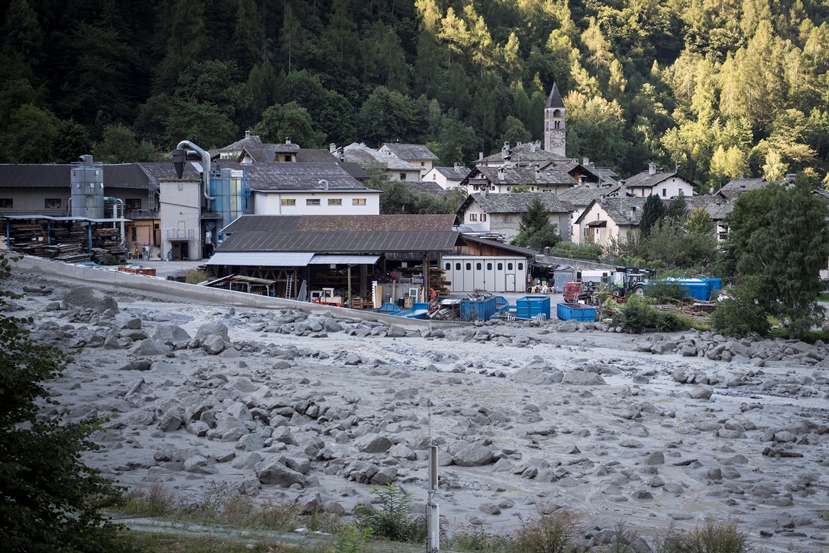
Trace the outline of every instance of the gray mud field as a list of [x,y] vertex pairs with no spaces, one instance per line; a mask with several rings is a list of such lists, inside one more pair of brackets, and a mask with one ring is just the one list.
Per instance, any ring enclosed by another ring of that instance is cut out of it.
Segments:
[[437,501],[450,529],[480,524],[491,531],[508,531],[541,511],[564,508],[582,515],[581,539],[585,545],[602,545],[622,523],[649,539],[672,527],[680,532],[703,524],[706,518],[735,521],[754,548],[772,551],[829,551],[829,470],[829,351],[825,345],[775,340],[735,341],[705,332],[626,336],[600,324],[580,325],[558,321],[500,322],[429,331],[350,318],[344,309],[313,315],[298,309],[240,309],[47,277],[16,271],[1,286],[26,295],[10,304],[8,314],[34,316],[33,336],[68,350],[74,358],[64,375],[49,386],[65,421],[104,417],[104,429],[92,437],[104,448],[87,454],[85,461],[124,486],[143,491],[158,483],[181,498],[197,500],[217,489],[349,514],[355,503],[371,501],[370,486],[395,482],[413,493],[417,506],[425,503],[426,458],[430,431],[440,450],[440,485]]

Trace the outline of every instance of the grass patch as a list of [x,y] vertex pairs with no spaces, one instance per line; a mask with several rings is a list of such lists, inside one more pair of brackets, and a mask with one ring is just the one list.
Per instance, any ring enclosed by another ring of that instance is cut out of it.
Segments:
[[[801,339],[802,341],[813,345],[818,339],[825,343],[829,343],[829,330],[812,330],[807,332]],[[774,337],[784,339],[790,339],[789,329],[785,327],[776,327],[771,329],[770,334]]]
[[185,282],[189,284],[198,284],[205,281],[211,280],[213,277],[213,275],[207,271],[199,269],[191,269],[183,273],[185,277]]
[[823,292],[817,297],[816,301],[825,302],[829,302],[829,292]]
[[143,532],[124,532],[125,539],[145,553],[314,553],[327,553],[330,549],[322,544],[316,545],[306,544],[298,545],[284,544],[274,540],[242,540],[202,535],[198,536]]

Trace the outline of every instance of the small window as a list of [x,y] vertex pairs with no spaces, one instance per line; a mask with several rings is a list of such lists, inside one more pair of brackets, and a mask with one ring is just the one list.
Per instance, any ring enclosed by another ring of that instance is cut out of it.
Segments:
[[334,199],[328,199],[327,202],[328,205],[335,205],[339,206],[342,205],[342,199],[338,198]]
[[353,198],[352,201],[352,205],[366,205],[366,199],[364,198]]
[[13,199],[11,198],[0,198],[0,208],[13,208]]
[[462,263],[458,262],[456,264],[456,270],[461,270],[461,264]]
[[142,199],[126,199],[124,202],[124,206],[126,210],[142,210]]
[[400,179],[398,180],[405,181],[406,179],[406,174],[401,172],[400,175]]
[[282,199],[281,201],[281,205],[284,206],[295,206],[296,204],[296,199]]
[[62,200],[59,198],[47,198],[44,205],[45,209],[61,209],[62,205]]
[[470,222],[474,222],[477,221],[477,214],[475,213],[471,213],[470,216]]
[[476,270],[480,271],[482,268],[482,264],[481,262],[477,262],[476,265]]
[[667,192],[665,188],[663,188],[662,191],[662,195],[664,198],[667,194]]
[[522,262],[519,262],[517,265],[518,270],[523,270],[524,267]]
[[177,183],[177,190],[179,191],[183,191],[184,189],[183,183]]
[[306,199],[306,206],[317,206],[321,204],[320,199]]
[[471,270],[472,266],[473,265],[469,262],[467,262],[466,265],[466,270]]
[[446,264],[445,262],[445,270],[451,270],[451,263],[447,262]]
[[507,264],[507,269],[508,271],[512,271],[513,269],[513,262],[512,264],[511,262]]
[[494,265],[490,262],[488,262],[487,265],[487,270],[492,270],[493,266]]
[[132,228],[131,226],[131,241],[133,242],[137,241],[137,227],[133,226]]
[[481,221],[484,222],[487,220],[487,215],[485,214],[481,214]]
[[499,262],[498,264],[497,262],[497,270],[501,271],[502,269],[503,271],[503,263]]

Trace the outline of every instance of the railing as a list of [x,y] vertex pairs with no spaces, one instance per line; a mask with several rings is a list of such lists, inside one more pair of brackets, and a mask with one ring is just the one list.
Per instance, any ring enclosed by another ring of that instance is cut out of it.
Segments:
[[167,240],[191,240],[195,238],[195,233],[194,229],[168,229],[166,232],[167,236]]
[[159,213],[157,210],[141,209],[135,209],[131,210],[127,210],[124,218],[131,219],[137,219],[141,220],[152,219],[159,219]]

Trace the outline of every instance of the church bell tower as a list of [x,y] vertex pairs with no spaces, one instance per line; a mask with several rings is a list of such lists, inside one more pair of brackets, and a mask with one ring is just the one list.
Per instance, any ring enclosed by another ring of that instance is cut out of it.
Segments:
[[565,158],[565,108],[557,84],[554,82],[545,107],[544,116],[544,150],[550,152]]

